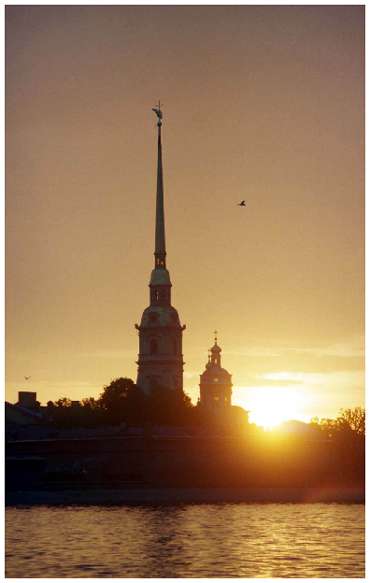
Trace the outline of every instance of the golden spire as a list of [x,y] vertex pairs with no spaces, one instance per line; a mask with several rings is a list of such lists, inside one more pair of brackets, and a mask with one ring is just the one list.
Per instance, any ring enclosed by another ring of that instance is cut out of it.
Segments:
[[162,159],[161,129],[163,116],[161,109],[160,100],[158,106],[151,109],[157,114],[158,138],[158,150],[157,173],[156,213],[155,236],[155,268],[165,268],[166,266],[165,260],[166,256],[165,241],[165,231],[164,208],[163,176]]

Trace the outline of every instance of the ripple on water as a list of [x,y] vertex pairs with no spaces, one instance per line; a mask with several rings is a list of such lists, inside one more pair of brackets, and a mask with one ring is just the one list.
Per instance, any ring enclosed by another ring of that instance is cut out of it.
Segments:
[[6,577],[122,577],[184,577],[340,577],[345,578],[364,577],[364,506],[339,504],[213,504],[166,507],[38,507],[6,509]]

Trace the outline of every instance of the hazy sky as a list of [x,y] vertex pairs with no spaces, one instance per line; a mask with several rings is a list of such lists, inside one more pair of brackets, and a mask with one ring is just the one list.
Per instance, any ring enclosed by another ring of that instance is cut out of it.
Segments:
[[[111,379],[121,375],[136,378],[138,339],[134,326],[148,303],[148,282],[153,263],[156,162],[156,126],[151,107],[161,98],[165,118],[163,129],[167,249],[168,265],[173,285],[173,302],[187,328],[184,334],[185,390],[196,400],[199,381],[217,327],[225,366],[233,375],[234,402],[251,408],[258,398],[297,399],[300,417],[335,415],[339,408],[363,403],[364,222],[364,7],[354,6],[6,6],[6,272],[7,399],[15,402],[18,389],[37,390],[39,400],[96,396]],[[243,197],[248,202],[245,210],[236,205]],[[28,387],[23,375],[31,375]]]

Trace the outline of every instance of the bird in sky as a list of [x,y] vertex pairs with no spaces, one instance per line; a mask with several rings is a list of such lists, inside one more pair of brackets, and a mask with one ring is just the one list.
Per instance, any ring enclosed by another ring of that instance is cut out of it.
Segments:
[[27,381],[32,377],[30,376],[24,376],[24,379]]
[[246,200],[242,200],[239,204],[238,202],[238,206],[246,207],[244,206],[246,206],[245,201]]

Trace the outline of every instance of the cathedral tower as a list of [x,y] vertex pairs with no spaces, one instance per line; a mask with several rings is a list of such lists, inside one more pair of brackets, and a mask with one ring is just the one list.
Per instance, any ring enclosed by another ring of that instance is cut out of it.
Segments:
[[150,291],[150,305],[144,310],[141,320],[140,326],[135,325],[139,332],[139,347],[137,384],[144,392],[149,393],[155,387],[183,391],[183,374],[182,333],[186,326],[181,326],[177,310],[171,304],[171,283],[169,273],[166,267],[165,227],[164,212],[164,200],[161,131],[163,115],[159,104],[157,108],[153,109],[157,116],[158,138],[157,182],[156,205],[154,267],[152,271],[149,285]]

